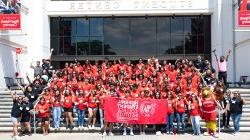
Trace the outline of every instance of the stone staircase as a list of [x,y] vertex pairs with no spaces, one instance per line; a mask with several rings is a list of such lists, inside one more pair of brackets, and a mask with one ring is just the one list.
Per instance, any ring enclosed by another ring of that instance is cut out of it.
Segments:
[[[5,91],[4,90],[0,91],[0,133],[3,132],[11,132],[12,130],[12,123],[10,119],[10,114],[12,106],[12,99],[10,94],[9,91]],[[243,106],[243,113],[242,118],[240,123],[241,127],[241,131],[250,132],[250,89],[231,89],[234,90],[239,90],[241,94],[241,96],[245,98],[247,103],[247,104]],[[97,127],[93,130],[85,130],[83,131],[94,132],[100,132],[100,127]],[[65,132],[70,131],[65,129],[65,128],[66,127],[62,127],[60,132]],[[79,128],[74,127],[73,132],[81,132],[77,129]],[[24,94],[20,91],[17,91],[17,95],[22,95]],[[233,129],[233,125],[231,120],[230,123],[231,129]],[[205,124],[203,121],[201,123],[202,127],[203,129]],[[76,114],[74,119],[75,123],[77,121]],[[55,129],[51,128],[51,132],[54,132],[54,130]],[[223,130],[223,129],[220,131],[231,131],[229,130]],[[61,123],[62,125],[63,126],[63,123]]]

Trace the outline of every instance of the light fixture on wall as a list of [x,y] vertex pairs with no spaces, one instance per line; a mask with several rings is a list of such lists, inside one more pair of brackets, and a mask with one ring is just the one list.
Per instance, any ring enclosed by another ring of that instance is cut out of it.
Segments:
[[175,19],[175,14],[173,14],[172,17],[172,19]]
[[115,16],[114,15],[111,16],[113,21],[114,19],[115,21]]
[[201,19],[203,19],[204,15],[202,14],[200,14],[199,17]]
[[59,21],[63,21],[63,19],[60,15],[58,18]]

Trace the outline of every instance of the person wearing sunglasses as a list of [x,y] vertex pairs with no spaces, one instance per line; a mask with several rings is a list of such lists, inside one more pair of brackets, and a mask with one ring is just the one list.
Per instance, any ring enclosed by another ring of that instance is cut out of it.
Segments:
[[22,139],[18,136],[18,128],[20,124],[21,117],[23,109],[23,104],[22,106],[23,98],[24,97],[19,96],[17,97],[16,93],[12,93],[11,91],[11,95],[13,100],[13,105],[11,111],[11,120],[13,124],[13,136],[15,140],[18,140]]
[[239,91],[234,91],[230,96],[229,104],[227,104],[227,110],[230,110],[231,116],[233,123],[234,127],[234,131],[233,135],[237,135],[239,133],[240,129],[240,121],[241,119],[243,106],[246,102],[244,98],[242,98]]

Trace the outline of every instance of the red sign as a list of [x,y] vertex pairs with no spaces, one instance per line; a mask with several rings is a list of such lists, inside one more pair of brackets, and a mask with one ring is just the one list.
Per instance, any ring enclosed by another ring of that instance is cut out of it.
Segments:
[[0,30],[17,30],[21,28],[20,19],[20,14],[0,14]]
[[238,18],[238,26],[243,27],[249,27],[250,25],[250,0],[240,0],[239,3]]
[[16,48],[16,54],[21,54],[22,50],[22,48]]
[[105,97],[104,108],[104,117],[105,121],[110,122],[126,123],[131,124],[166,124],[167,106],[166,100],[161,99],[155,100],[157,99],[131,99],[117,98],[107,97],[106,99]]

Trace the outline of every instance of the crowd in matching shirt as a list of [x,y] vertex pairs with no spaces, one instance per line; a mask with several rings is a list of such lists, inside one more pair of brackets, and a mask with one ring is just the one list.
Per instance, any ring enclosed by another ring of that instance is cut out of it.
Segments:
[[[203,60],[199,57],[194,62],[186,59],[178,60],[174,63],[170,63],[166,61],[161,61],[153,57],[147,60],[139,59],[139,61],[131,62],[124,59],[110,61],[106,59],[102,62],[97,62],[92,64],[87,60],[82,64],[78,61],[67,63],[61,70],[54,70],[50,65],[50,61],[45,60],[41,69],[39,63],[34,67],[35,73],[35,79],[27,86],[23,88],[25,98],[13,96],[14,102],[12,113],[13,122],[18,122],[20,117],[24,127],[27,128],[28,134],[31,134],[30,127],[30,111],[35,106],[37,116],[40,120],[43,134],[47,135],[49,130],[49,125],[53,126],[57,132],[60,130],[60,123],[64,117],[66,129],[72,130],[74,127],[78,126],[80,130],[87,128],[93,130],[96,126],[96,121],[100,122],[101,128],[105,128],[103,135],[107,135],[106,131],[108,126],[118,125],[104,122],[103,115],[105,111],[103,107],[105,97],[112,97],[140,99],[166,99],[168,107],[168,118],[165,126],[156,124],[156,134],[161,135],[163,129],[168,134],[173,134],[175,130],[173,123],[176,119],[177,125],[176,133],[185,132],[186,124],[191,124],[194,135],[200,135],[200,116],[204,119],[216,119],[216,114],[208,115],[200,110],[206,108],[212,111],[216,108],[216,100],[221,102],[222,107],[226,112],[230,111],[225,109],[227,103],[225,96],[226,89],[222,81],[216,80],[216,74],[209,61]],[[203,99],[201,95],[204,86],[208,86],[216,92],[209,101]],[[127,125],[123,124],[124,130],[123,135],[126,135],[126,128],[130,127],[130,135],[134,135],[133,130],[133,125]],[[140,134],[145,134],[145,125],[140,125]],[[73,119],[74,113],[77,113],[77,124],[75,124]],[[113,135],[111,129],[108,135]],[[85,122],[85,117],[87,117],[88,122]]]

